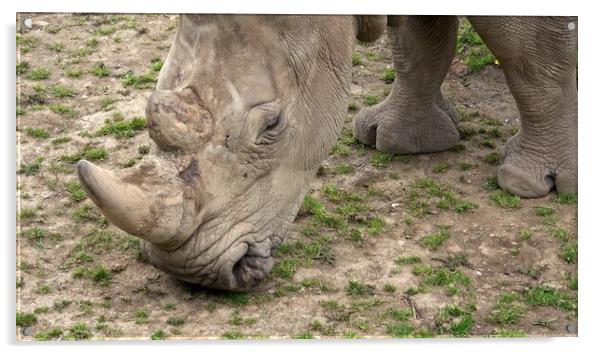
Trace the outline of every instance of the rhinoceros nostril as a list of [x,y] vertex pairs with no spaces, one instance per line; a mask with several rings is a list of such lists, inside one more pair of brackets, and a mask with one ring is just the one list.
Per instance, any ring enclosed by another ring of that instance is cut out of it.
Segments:
[[249,247],[246,252],[233,266],[232,271],[238,289],[243,290],[250,289],[267,277],[273,265],[273,258],[269,255],[264,255],[252,247]]

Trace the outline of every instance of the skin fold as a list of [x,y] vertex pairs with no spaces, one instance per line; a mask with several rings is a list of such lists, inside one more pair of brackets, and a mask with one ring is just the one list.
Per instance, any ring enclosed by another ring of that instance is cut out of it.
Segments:
[[[213,288],[243,291],[251,288],[267,276],[273,264],[270,252],[283,241],[321,161],[325,158],[342,130],[351,82],[351,58],[355,39],[372,42],[388,27],[397,77],[391,95],[383,103],[360,112],[353,128],[358,139],[382,151],[398,153],[419,153],[445,150],[455,145],[459,138],[456,114],[439,89],[452,59],[458,22],[454,16],[282,16],[182,15],[176,37],[145,110],[149,134],[157,148],[136,167],[117,173],[106,171],[82,159],[78,164],[78,173],[84,189],[111,223],[142,239],[142,250],[152,264],[182,280]],[[521,114],[521,130],[504,148],[505,159],[498,176],[501,187],[525,197],[545,196],[555,184],[558,191],[576,191],[576,35],[575,18],[547,18],[477,17],[469,19],[501,63]]]

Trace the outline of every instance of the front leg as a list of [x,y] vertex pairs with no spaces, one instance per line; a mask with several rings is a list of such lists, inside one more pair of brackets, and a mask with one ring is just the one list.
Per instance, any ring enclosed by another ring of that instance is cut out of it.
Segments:
[[394,18],[395,27],[388,27],[396,76],[393,89],[385,101],[375,106],[363,109],[357,116],[354,123],[354,135],[364,144],[375,146],[380,151],[395,153],[421,153],[441,151],[452,147],[459,141],[459,133],[456,127],[458,118],[454,110],[443,96],[440,88],[454,56],[458,23],[457,16],[406,16]]
[[577,18],[563,17],[469,17],[470,22],[500,62],[510,89],[516,101],[520,113],[521,125],[519,132],[506,144],[502,152],[504,161],[498,172],[498,183],[505,190],[524,197],[543,197],[555,186],[558,192],[577,193],[577,86],[576,75],[577,53]]

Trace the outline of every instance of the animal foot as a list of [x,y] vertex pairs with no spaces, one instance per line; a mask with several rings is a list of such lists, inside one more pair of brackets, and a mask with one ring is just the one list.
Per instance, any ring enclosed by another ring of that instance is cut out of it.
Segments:
[[577,152],[575,144],[565,143],[549,148],[535,145],[531,148],[523,142],[519,132],[508,141],[502,152],[503,162],[498,171],[497,180],[500,187],[509,192],[523,197],[530,198],[542,197],[546,195],[555,187],[558,193],[577,193]]
[[424,101],[399,99],[392,93],[385,101],[375,106],[366,108],[359,112],[354,123],[354,134],[358,140],[367,145],[375,146],[377,150],[390,153],[405,154],[426,153],[446,150],[456,145],[459,140],[459,133],[456,127],[458,116],[442,95],[433,100]]

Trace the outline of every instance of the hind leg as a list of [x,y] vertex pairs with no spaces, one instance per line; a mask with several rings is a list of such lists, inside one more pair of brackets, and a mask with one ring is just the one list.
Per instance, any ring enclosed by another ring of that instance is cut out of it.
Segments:
[[520,115],[521,125],[520,130],[502,149],[503,162],[498,171],[498,183],[505,190],[524,197],[543,197],[555,186],[558,192],[577,192],[577,88],[576,75],[577,53],[577,18],[561,17],[469,17],[470,22],[500,62],[510,89],[516,101]]

